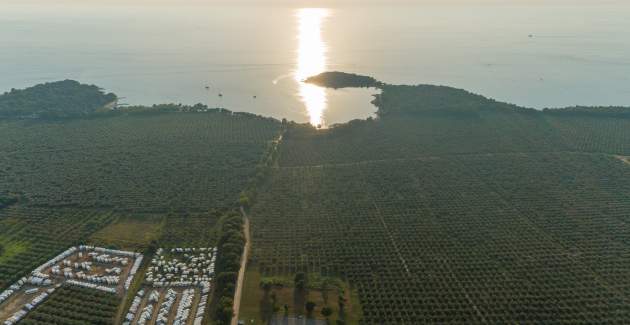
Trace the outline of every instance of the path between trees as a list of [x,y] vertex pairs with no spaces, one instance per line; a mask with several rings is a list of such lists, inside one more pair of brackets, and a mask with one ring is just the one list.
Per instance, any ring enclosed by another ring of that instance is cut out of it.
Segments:
[[629,164],[630,166],[630,156],[615,156],[619,159],[627,164]]
[[437,161],[441,159],[448,158],[459,157],[463,158],[470,157],[486,157],[509,156],[521,156],[531,154],[571,154],[589,156],[604,156],[616,158],[626,162],[630,165],[630,156],[622,156],[606,153],[571,151],[533,151],[529,152],[514,152],[492,153],[458,153],[438,155],[409,157],[365,160],[345,162],[335,162],[313,165],[278,166],[273,168],[286,170],[293,169],[320,168],[333,167],[348,167],[374,164],[396,162],[419,161]]
[[244,220],[243,230],[245,238],[245,245],[241,259],[241,264],[236,285],[235,294],[233,302],[233,316],[231,321],[231,325],[236,325],[238,324],[241,299],[242,295],[243,285],[247,262],[251,245],[250,236],[250,228],[249,219],[243,207],[241,207],[240,210]]

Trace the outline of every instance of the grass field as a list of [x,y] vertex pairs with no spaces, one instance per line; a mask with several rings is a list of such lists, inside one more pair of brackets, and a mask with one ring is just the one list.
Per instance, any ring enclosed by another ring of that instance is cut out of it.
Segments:
[[93,234],[87,241],[95,246],[108,247],[115,247],[118,249],[133,251],[141,250],[149,246],[151,242],[160,238],[165,221],[163,217],[157,216],[126,216],[120,218]]
[[[263,277],[255,267],[248,267],[245,278],[243,297],[241,302],[240,319],[245,320],[247,324],[266,324],[273,315],[281,316],[285,314],[284,305],[288,307],[287,311],[289,316],[302,316],[322,320],[326,319],[321,312],[323,307],[328,307],[332,309],[332,316],[327,318],[334,324],[340,316],[339,296],[343,296],[344,306],[343,318],[347,324],[357,324],[362,314],[357,293],[345,282],[335,278],[322,277],[317,274],[309,274],[309,288],[303,292],[295,291],[293,279],[285,276]],[[305,305],[307,301],[313,302],[317,305],[309,316],[305,309]],[[261,282],[268,281],[274,283],[267,292],[261,286]]]
[[2,255],[0,255],[0,263],[8,260],[19,254],[23,253],[29,249],[30,243],[26,242],[17,242],[13,241],[5,244],[2,238],[0,238],[0,244],[2,245],[3,249]]

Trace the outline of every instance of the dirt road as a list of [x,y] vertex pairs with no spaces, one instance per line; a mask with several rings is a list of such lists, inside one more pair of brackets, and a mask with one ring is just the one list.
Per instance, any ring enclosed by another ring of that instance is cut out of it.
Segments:
[[243,208],[241,206],[241,213],[244,219],[244,224],[243,228],[245,239],[245,245],[243,253],[241,260],[241,264],[238,276],[235,292],[233,307],[233,315],[231,323],[233,325],[237,325],[239,318],[239,312],[244,280],[245,272],[251,244],[250,235],[250,228],[249,219]]
[[630,156],[614,156],[617,158],[626,163],[630,165]]

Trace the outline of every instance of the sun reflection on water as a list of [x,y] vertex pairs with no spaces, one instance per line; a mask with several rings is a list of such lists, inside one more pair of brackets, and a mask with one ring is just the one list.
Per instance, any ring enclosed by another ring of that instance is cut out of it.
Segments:
[[326,89],[313,85],[304,83],[303,80],[309,77],[326,71],[326,45],[322,38],[322,24],[325,18],[329,16],[328,9],[310,8],[298,9],[296,16],[298,21],[298,37],[297,66],[293,77],[299,86],[299,96],[306,108],[310,123],[315,126],[324,126],[323,113],[327,106]]

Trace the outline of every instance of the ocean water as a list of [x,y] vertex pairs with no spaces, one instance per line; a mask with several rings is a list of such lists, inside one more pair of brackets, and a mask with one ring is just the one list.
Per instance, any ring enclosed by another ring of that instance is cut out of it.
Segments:
[[375,108],[369,103],[375,90],[328,90],[303,84],[301,79],[329,69],[366,74],[388,83],[413,84],[439,84],[462,88],[500,100],[535,108],[581,105],[630,105],[630,4],[532,5],[448,5],[407,3],[403,5],[362,5],[321,8],[304,8],[285,5],[125,5],[94,1],[77,4],[52,4],[36,4],[0,4],[0,92],[44,82],[69,78],[98,85],[123,97],[122,102],[130,104],[177,103],[200,103],[324,126],[373,115]]

